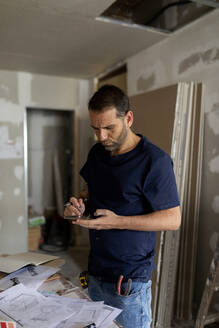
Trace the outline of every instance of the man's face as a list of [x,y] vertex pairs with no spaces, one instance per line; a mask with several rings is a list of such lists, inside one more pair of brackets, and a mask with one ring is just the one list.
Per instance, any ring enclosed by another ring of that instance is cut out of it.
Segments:
[[127,117],[117,117],[116,112],[116,107],[107,107],[101,112],[91,110],[89,111],[90,115],[91,126],[93,129],[98,139],[105,148],[106,150],[111,151],[118,151],[125,141],[127,137],[129,128],[127,122]]

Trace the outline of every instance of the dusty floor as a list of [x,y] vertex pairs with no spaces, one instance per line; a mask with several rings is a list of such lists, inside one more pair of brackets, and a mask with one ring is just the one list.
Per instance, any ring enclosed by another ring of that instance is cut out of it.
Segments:
[[87,263],[89,251],[89,247],[85,247],[73,246],[75,247],[70,247],[66,250],[64,251],[54,252],[50,253],[42,250],[39,252],[44,252],[48,254],[59,256],[61,258],[65,260],[65,264],[61,267],[61,273],[62,273],[64,277],[66,277],[72,281],[75,285],[79,285],[79,275],[81,271],[87,270]]

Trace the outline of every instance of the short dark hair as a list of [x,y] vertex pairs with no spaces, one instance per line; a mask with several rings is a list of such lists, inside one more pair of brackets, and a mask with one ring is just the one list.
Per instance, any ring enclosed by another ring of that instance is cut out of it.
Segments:
[[128,96],[119,88],[113,85],[104,85],[98,89],[91,98],[88,104],[88,109],[94,111],[101,111],[105,109],[103,108],[110,107],[115,107],[117,110],[117,116],[122,117],[126,116],[125,115],[129,110],[130,109],[129,100]]

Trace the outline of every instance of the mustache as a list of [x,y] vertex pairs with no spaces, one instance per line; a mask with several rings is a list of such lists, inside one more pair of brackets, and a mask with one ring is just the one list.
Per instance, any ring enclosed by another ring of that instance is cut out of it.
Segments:
[[104,146],[109,146],[116,145],[119,143],[115,142],[109,142],[111,143],[105,142],[99,142]]

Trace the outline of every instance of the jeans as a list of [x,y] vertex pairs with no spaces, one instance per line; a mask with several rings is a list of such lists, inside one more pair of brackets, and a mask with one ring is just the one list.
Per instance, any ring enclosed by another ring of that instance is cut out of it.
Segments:
[[[152,320],[151,309],[151,280],[146,283],[133,281],[132,284],[130,293],[127,296],[119,295],[117,291],[116,284],[112,283],[106,282],[99,280],[93,276],[89,276],[88,292],[90,297],[93,301],[102,301],[106,304],[123,310],[120,314],[116,319],[117,322],[125,328],[149,328]],[[121,294],[125,290],[127,283],[123,282],[121,288]]]

